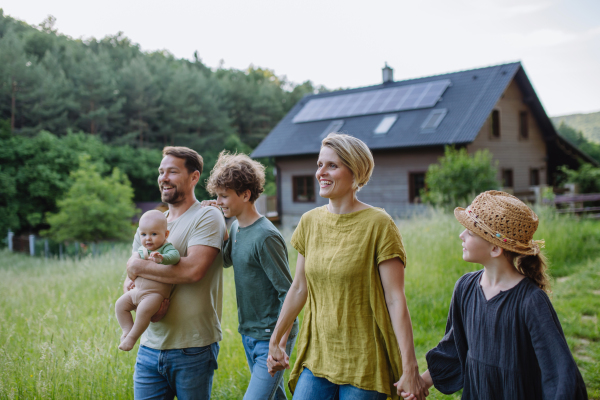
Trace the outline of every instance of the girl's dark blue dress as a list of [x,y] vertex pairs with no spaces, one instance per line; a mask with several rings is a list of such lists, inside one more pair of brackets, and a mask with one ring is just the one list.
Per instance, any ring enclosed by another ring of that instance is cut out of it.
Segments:
[[487,300],[480,285],[483,270],[463,275],[456,284],[450,307],[445,336],[436,347],[425,355],[435,388],[446,395],[463,389],[462,399],[487,400],[588,399],[584,382],[567,344],[559,320],[547,295],[529,279],[525,278],[514,287]]

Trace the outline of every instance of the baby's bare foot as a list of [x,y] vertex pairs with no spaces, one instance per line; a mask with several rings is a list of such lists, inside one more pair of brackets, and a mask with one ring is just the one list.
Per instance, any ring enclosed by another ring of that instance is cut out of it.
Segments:
[[122,340],[120,346],[119,344],[119,349],[123,351],[130,351],[134,346],[136,342],[137,341],[132,338],[127,337]]

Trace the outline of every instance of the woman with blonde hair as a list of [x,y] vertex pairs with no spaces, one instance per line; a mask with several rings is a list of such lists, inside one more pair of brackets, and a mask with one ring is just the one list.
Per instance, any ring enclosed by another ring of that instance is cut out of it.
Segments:
[[270,342],[268,364],[271,374],[288,367],[289,357],[279,342],[306,304],[304,318],[298,341],[298,356],[290,377],[289,385],[295,399],[385,399],[389,397],[396,399],[401,392],[407,392],[422,400],[428,393],[419,374],[414,348],[412,326],[404,292],[404,272],[406,257],[400,233],[392,218],[382,209],[373,207],[358,200],[357,193],[370,179],[374,166],[372,154],[364,142],[351,136],[333,133],[323,140],[317,164],[316,177],[319,183],[320,196],[330,199],[328,204],[305,213],[293,235],[291,243],[298,251],[295,278],[285,300]]

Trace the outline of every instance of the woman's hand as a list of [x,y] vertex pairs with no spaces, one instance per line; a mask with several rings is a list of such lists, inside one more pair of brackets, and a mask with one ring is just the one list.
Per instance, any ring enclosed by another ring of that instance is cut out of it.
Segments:
[[215,200],[203,200],[201,203],[201,207],[213,206],[219,208],[217,205],[217,201]]
[[429,394],[426,383],[418,372],[418,367],[412,367],[405,370],[399,381],[393,384],[397,389],[397,394],[407,400],[424,400]]
[[268,372],[273,378],[276,373],[285,369],[289,369],[289,356],[285,353],[285,348],[280,345],[273,345],[271,342],[269,345],[269,352],[267,360]]

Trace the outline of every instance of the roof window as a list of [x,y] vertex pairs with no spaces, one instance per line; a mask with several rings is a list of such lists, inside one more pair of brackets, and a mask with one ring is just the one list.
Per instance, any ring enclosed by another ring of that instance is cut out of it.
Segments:
[[333,120],[327,127],[323,132],[320,137],[320,139],[324,139],[328,135],[333,132],[339,132],[339,131],[342,127],[344,123],[344,120]]
[[444,108],[445,109],[435,109],[431,111],[423,123],[421,127],[421,131],[431,131],[436,129],[442,121],[447,113],[448,110]]
[[375,129],[373,133],[376,134],[387,134],[387,133],[396,121],[398,117],[397,115],[388,115],[383,117],[383,118]]

